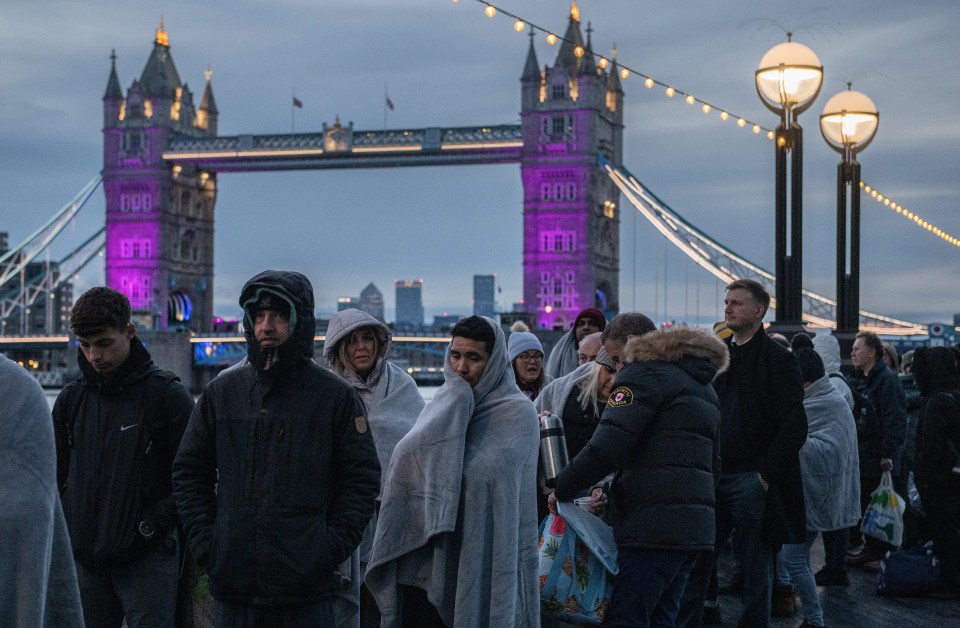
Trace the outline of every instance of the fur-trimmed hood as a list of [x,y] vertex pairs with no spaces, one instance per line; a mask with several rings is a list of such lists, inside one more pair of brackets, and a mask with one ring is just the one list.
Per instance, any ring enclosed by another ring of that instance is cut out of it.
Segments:
[[624,353],[626,362],[649,361],[673,362],[690,371],[682,365],[691,360],[706,361],[714,372],[707,381],[725,371],[729,364],[729,352],[726,345],[711,332],[698,328],[682,326],[665,330],[650,332],[638,337],[633,337],[628,340]]

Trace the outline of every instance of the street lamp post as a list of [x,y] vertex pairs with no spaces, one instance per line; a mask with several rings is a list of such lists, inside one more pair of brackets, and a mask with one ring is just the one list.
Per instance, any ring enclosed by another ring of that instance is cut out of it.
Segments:
[[[775,261],[776,283],[775,291],[776,307],[775,327],[790,334],[802,330],[802,130],[797,121],[797,116],[811,105],[819,93],[822,84],[823,68],[816,54],[806,46],[792,41],[788,32],[788,41],[773,47],[763,56],[755,75],[757,93],[766,107],[780,116],[781,121],[776,131],[776,193],[775,197],[776,239]],[[787,182],[788,160],[790,164],[790,210],[788,223]]]
[[[820,119],[820,130],[828,145],[843,156],[837,170],[837,244],[836,279],[837,309],[835,333],[843,349],[849,348],[859,328],[860,237],[860,166],[855,156],[870,144],[876,133],[879,122],[879,114],[872,100],[860,92],[853,91],[848,83],[848,90],[834,95],[826,104]],[[849,191],[849,216],[848,211],[848,187]]]

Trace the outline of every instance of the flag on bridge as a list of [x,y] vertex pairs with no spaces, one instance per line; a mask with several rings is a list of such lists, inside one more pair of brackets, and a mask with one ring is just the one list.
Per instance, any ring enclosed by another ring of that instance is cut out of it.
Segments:
[[298,98],[294,96],[293,99],[293,107],[299,108],[303,109],[303,103]]
[[388,95],[385,95],[386,106],[388,107],[390,111],[394,111],[395,108],[393,103],[389,97]]

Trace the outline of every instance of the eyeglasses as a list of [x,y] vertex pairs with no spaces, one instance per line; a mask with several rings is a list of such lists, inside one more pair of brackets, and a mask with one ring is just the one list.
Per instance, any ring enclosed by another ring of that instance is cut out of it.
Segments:
[[532,363],[542,362],[543,358],[542,354],[538,352],[525,352],[518,355],[516,358],[524,362],[529,363],[534,362]]

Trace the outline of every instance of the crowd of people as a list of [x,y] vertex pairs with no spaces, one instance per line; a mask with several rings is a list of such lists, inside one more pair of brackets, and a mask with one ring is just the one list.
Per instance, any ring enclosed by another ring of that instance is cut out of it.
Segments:
[[[177,376],[157,366],[135,332],[129,300],[121,293],[101,286],[83,293],[70,311],[82,377],[62,390],[50,415],[38,384],[19,367],[0,355],[0,486],[2,543],[0,625],[159,628],[191,626],[192,564],[206,572],[216,627],[534,628],[552,621],[540,607],[538,524],[561,503],[578,499],[612,528],[618,570],[601,614],[603,627],[719,624],[721,592],[737,592],[743,601],[738,627],[763,627],[798,598],[804,626],[822,628],[827,624],[816,587],[847,585],[849,568],[873,570],[891,545],[860,535],[859,522],[873,490],[888,471],[902,493],[916,488],[924,515],[908,519],[904,539],[931,540],[943,571],[937,595],[960,595],[960,379],[957,350],[941,347],[920,348],[902,357],[872,333],[858,333],[850,356],[855,372],[842,375],[840,343],[830,334],[777,339],[763,328],[771,297],[757,281],[739,280],[727,285],[721,333],[684,326],[661,330],[641,312],[621,313],[608,321],[598,309],[585,308],[548,355],[536,334],[522,324],[506,333],[496,321],[475,315],[454,325],[444,361],[444,383],[426,406],[411,376],[389,361],[392,334],[383,322],[359,310],[340,311],[328,324],[321,363],[314,358],[316,327],[312,284],[299,272],[265,271],[249,279],[240,292],[247,356],[206,385],[196,402]],[[548,485],[538,465],[541,419],[559,417],[570,461]],[[739,568],[733,582],[718,583],[717,559],[729,542]],[[821,536],[826,566],[813,574],[809,554]]]

